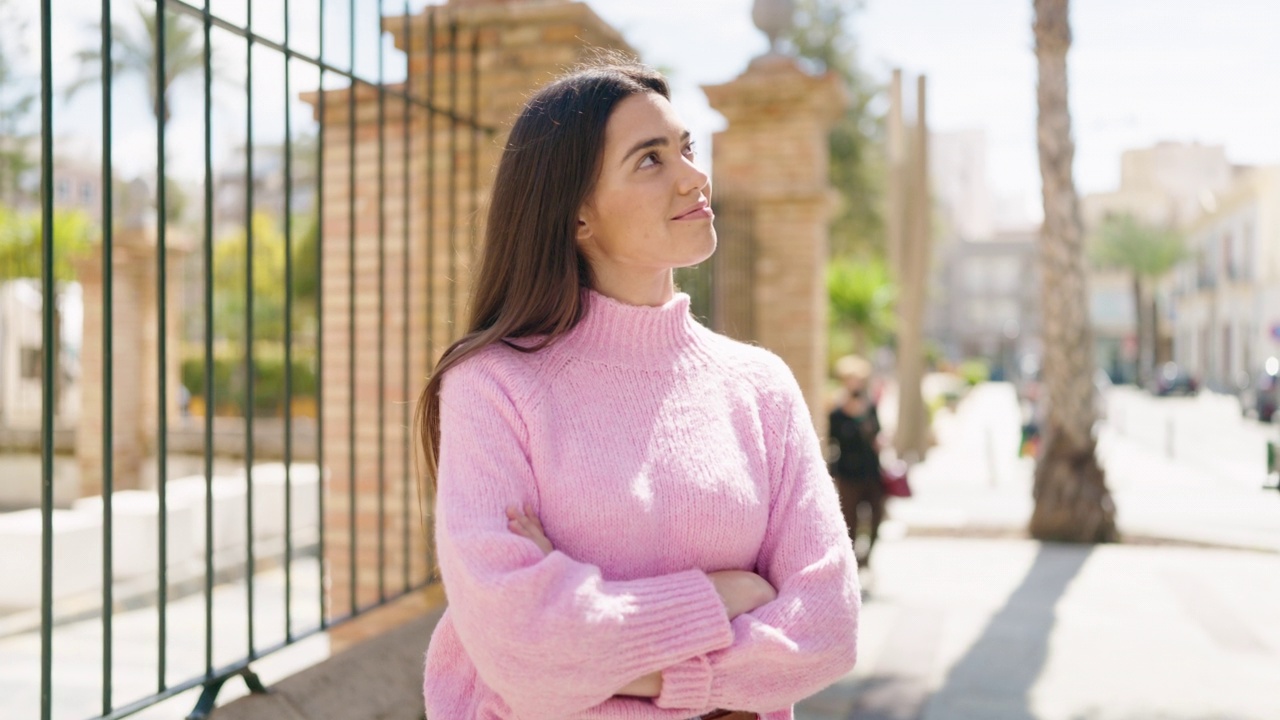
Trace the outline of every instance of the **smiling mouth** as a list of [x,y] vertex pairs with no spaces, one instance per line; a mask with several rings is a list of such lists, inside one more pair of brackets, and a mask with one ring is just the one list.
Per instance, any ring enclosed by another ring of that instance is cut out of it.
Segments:
[[712,211],[707,201],[703,201],[696,206],[673,218],[673,220],[683,220],[707,218],[712,216]]

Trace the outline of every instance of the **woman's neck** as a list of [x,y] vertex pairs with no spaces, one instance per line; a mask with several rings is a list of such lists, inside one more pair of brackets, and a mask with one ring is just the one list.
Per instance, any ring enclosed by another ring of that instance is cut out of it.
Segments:
[[670,268],[652,273],[618,272],[610,268],[595,268],[595,290],[600,294],[628,305],[658,307],[662,306],[670,302],[675,295],[673,272]]

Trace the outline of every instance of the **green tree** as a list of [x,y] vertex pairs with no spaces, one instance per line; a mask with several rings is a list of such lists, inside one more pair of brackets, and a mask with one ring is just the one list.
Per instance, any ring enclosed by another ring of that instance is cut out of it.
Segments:
[[[40,211],[18,213],[5,206],[0,206],[0,281],[24,278],[41,278],[42,262],[43,226]],[[87,255],[96,231],[92,220],[79,210],[60,210],[54,212],[54,279],[60,283],[73,281],[75,277],[75,263]]]
[[[259,212],[252,217],[253,241],[253,314],[254,340],[277,340],[284,337],[284,298],[285,242],[284,235],[270,216]],[[241,344],[245,339],[246,295],[246,256],[248,245],[248,234],[242,227],[232,235],[219,241],[214,249],[214,336]]]
[[[282,341],[284,337],[285,298],[285,236],[271,215],[259,212],[253,215],[253,320],[255,341]],[[214,250],[214,336],[240,344],[245,340],[246,268],[247,232],[242,228],[232,235],[218,242]],[[294,269],[293,278],[295,333],[314,322],[317,284],[316,269],[316,245],[318,237],[314,222],[295,221],[295,226],[302,226],[303,230],[293,244]]]
[[870,104],[880,90],[858,67],[855,41],[848,29],[853,16],[863,6],[861,0],[797,0],[793,26],[786,39],[797,55],[822,69],[834,72],[841,78],[850,97],[850,106],[829,134],[830,163],[829,180],[840,196],[841,203],[831,224],[831,254],[836,257],[882,255],[884,251],[883,222],[880,208],[884,182],[884,162],[882,154],[883,118],[871,113]]
[[24,188],[23,179],[37,166],[31,152],[32,135],[25,126],[38,98],[34,85],[23,80],[15,69],[11,54],[22,55],[26,49],[24,40],[27,24],[26,20],[16,16],[6,0],[0,0],[0,43],[0,202],[15,204]]
[[[17,279],[38,279],[42,276],[43,222],[40,211],[19,213],[0,205],[0,283]],[[60,338],[62,325],[57,296],[63,285],[75,279],[75,263],[86,256],[90,250],[92,238],[96,231],[93,222],[82,212],[75,210],[55,211],[53,232],[55,296],[52,300],[54,315],[54,358],[61,358]],[[55,413],[60,404],[62,383],[55,383]]]
[[1038,73],[1037,96],[1037,133],[1044,213],[1040,242],[1044,355],[1043,376],[1048,392],[1048,414],[1043,432],[1045,440],[1037,459],[1033,490],[1034,504],[1029,531],[1035,539],[1066,542],[1104,542],[1118,539],[1114,504],[1098,460],[1092,430],[1095,419],[1093,400],[1093,351],[1085,284],[1084,252],[1078,198],[1072,174],[1074,150],[1069,107],[1066,56],[1071,43],[1068,0],[1033,0],[1035,18],[1033,27]]
[[1092,242],[1092,258],[1095,264],[1101,267],[1123,270],[1131,275],[1138,347],[1137,379],[1140,386],[1146,383],[1155,365],[1159,314],[1152,286],[1187,256],[1182,237],[1174,231],[1141,222],[1130,213],[1105,217]]
[[[826,278],[831,311],[830,315],[835,337],[839,338],[843,333],[848,339],[848,348],[838,348],[838,355],[847,351],[866,356],[873,347],[883,344],[891,335],[894,325],[893,306],[896,293],[883,260],[857,261],[845,258],[835,258],[828,264]],[[833,346],[841,344],[841,340],[834,340]]]

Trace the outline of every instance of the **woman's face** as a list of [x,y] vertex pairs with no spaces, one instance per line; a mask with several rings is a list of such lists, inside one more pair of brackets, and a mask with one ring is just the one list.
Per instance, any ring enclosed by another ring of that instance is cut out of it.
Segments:
[[608,121],[598,182],[579,213],[578,240],[597,275],[613,279],[655,277],[674,268],[695,265],[710,257],[717,244],[710,203],[710,177],[695,164],[689,135],[668,100],[656,93],[632,94],[618,103]]

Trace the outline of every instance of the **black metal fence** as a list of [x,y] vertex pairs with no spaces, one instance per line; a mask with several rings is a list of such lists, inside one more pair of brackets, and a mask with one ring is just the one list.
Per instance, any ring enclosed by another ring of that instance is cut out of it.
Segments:
[[[445,207],[451,227],[474,217],[479,139],[492,131],[478,124],[478,38],[464,39],[447,16],[430,11],[425,39],[413,41],[410,17],[424,8],[331,1],[247,0],[234,10],[171,0],[138,7],[132,34],[122,35],[118,4],[102,0],[98,42],[79,58],[96,56],[101,105],[100,241],[101,295],[83,301],[101,306],[101,580],[99,611],[56,612],[55,576],[58,572],[55,465],[73,460],[54,454],[55,410],[63,363],[54,301],[42,304],[40,451],[40,716],[122,718],[186,691],[203,690],[190,717],[207,716],[224,681],[240,674],[253,690],[262,690],[251,663],[371,608],[356,605],[356,482],[349,482],[351,614],[336,618],[327,606],[325,473],[331,456],[344,455],[355,477],[355,247],[356,87],[372,88],[378,96],[378,397],[378,605],[419,588],[410,572],[410,474],[390,483],[382,459],[397,451],[410,468],[409,402],[394,410],[406,429],[398,442],[386,437],[386,306],[399,301],[408,318],[412,283],[435,283],[434,267],[422,278],[410,277],[410,262],[401,263],[400,298],[387,298],[387,246],[401,242],[400,259],[447,242],[450,279],[457,278],[455,232],[436,238],[435,207]],[[152,377],[119,377],[116,364],[132,348],[116,346],[118,239],[149,214],[129,211],[116,165],[153,151],[155,354]],[[121,387],[131,394],[150,383],[155,407],[140,416],[154,419],[154,579],[119,596],[117,539],[128,528],[117,514],[117,430]],[[325,203],[349,202],[348,273],[348,443],[345,454],[325,447],[324,251],[343,239],[323,237]],[[54,273],[68,246],[57,240],[56,146],[67,133],[55,131],[55,28],[86,19],[65,17],[53,0],[40,0],[39,286],[47,299],[66,283]],[[171,509],[176,503],[169,439],[174,432],[203,432],[192,521],[204,531],[197,568],[176,577]],[[319,92],[317,122],[300,134],[299,90],[335,90],[347,85],[349,165],[345,189],[325,184],[325,92]],[[400,162],[402,237],[388,236],[386,127],[398,127],[402,150],[412,146],[410,111],[424,116],[426,179],[410,178],[410,162]],[[58,693],[58,677],[85,651],[57,634],[90,616],[100,620],[101,698],[85,713],[83,687]],[[229,560],[219,544],[221,476],[230,461],[244,468],[242,520],[232,524],[244,539]],[[114,102],[124,76],[143,66],[152,101],[143,120],[154,123],[154,146],[145,153],[133,143],[136,119]],[[268,506],[255,488],[260,438],[265,426],[282,433],[282,507]],[[424,47],[426,78],[411,79],[409,59],[384,56],[383,16],[403,15],[404,48]],[[437,188],[435,136],[446,127],[450,157],[469,152],[471,161]],[[129,624],[130,659],[120,668],[117,614],[140,607],[155,614],[149,630]],[[154,677],[147,690],[119,690],[124,675],[138,688],[137,646],[154,638]],[[243,437],[234,462],[223,457],[214,427],[234,421]],[[427,195],[425,237],[410,234],[410,193]],[[175,176],[179,165],[201,169],[200,198],[193,204]],[[278,509],[284,531],[267,547],[254,525]],[[392,492],[400,495],[402,534],[393,538],[384,522]],[[243,113],[237,120],[217,100],[243,85]],[[387,552],[398,543],[404,564],[399,582],[386,576]],[[183,388],[170,387],[171,354],[195,349],[183,359]],[[199,668],[187,673],[169,654],[177,646],[188,656],[199,645]],[[430,368],[412,368],[406,351],[399,367],[404,388]],[[468,94],[460,98],[459,55],[470,52]],[[191,396],[191,417],[172,417],[170,398]],[[198,108],[181,107],[183,85],[200,88]],[[195,309],[174,338],[169,330],[172,313]],[[222,652],[230,633],[243,633],[243,651]],[[313,571],[301,596],[297,573],[303,559]],[[193,600],[203,605],[203,621],[176,607]],[[302,541],[297,522],[311,516],[319,526]],[[273,608],[264,608],[263,575],[270,572]],[[390,84],[386,68],[400,63],[403,83]],[[403,117],[389,119],[386,99],[396,100]],[[456,284],[444,294],[451,309],[458,303]],[[235,621],[223,621],[228,605],[236,605]],[[438,52],[451,54],[438,74]],[[432,346],[423,354],[432,362],[439,348]]]
[[711,258],[697,266],[676,270],[676,282],[679,288],[690,295],[692,313],[713,329],[742,341],[753,342],[756,338],[753,295],[755,284],[756,249],[752,204],[717,181],[712,201],[718,238],[717,250]]

